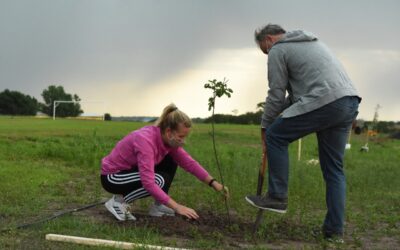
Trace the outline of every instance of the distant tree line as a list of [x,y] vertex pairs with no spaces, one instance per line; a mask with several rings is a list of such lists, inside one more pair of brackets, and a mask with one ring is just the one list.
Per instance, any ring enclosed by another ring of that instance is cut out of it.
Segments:
[[[214,119],[215,123],[220,123],[241,124],[260,124],[261,122],[261,118],[262,112],[260,111],[256,111],[258,112],[248,112],[244,114],[240,115],[219,114],[214,114]],[[198,122],[211,123],[212,121],[212,117],[208,117],[201,121],[202,120],[197,120]]]
[[[54,100],[75,101],[75,103],[64,103],[57,107],[57,117],[76,117],[83,113],[80,104],[76,102],[81,100],[77,94],[67,94],[62,86],[50,85],[48,88],[43,90],[41,94],[44,101],[43,103],[38,102],[35,98],[17,91],[6,89],[0,93],[0,115],[36,115],[38,111],[51,116],[53,115]],[[248,112],[241,115],[219,114],[214,114],[215,123],[236,124],[260,124],[263,110],[265,103],[261,102],[257,104],[257,112]],[[376,130],[378,132],[388,134],[398,133],[400,129],[400,122],[386,121],[366,121],[358,120],[358,124],[352,128],[358,127],[361,132],[370,129]],[[211,123],[212,117],[206,118],[194,118],[193,121],[197,123]],[[105,120],[112,120],[111,114],[105,113]]]
[[35,115],[39,107],[39,103],[35,98],[28,95],[23,94],[17,91],[11,91],[7,89],[0,93],[0,114],[15,115]]
[[[359,120],[354,124],[353,129],[359,129],[359,133],[362,133],[369,129],[375,130],[379,133],[387,134],[391,134],[400,131],[400,122],[388,121],[376,121],[378,122],[371,121],[367,121]],[[235,116],[236,115],[224,114],[214,114],[215,123],[236,124],[256,124],[256,125],[261,123],[261,117],[263,112],[261,109],[256,112],[248,112],[244,114]],[[194,118],[193,121],[197,123],[211,123],[212,116],[204,119],[202,118]]]
[[[265,103],[266,102],[261,102],[256,105],[257,111],[255,112],[248,112],[244,114],[240,115],[220,114],[216,114],[214,115],[214,119],[215,123],[221,123],[242,124],[260,124],[261,122],[261,117],[264,109]],[[196,118],[192,119],[194,122],[199,123],[211,123],[212,121],[212,117],[209,117],[204,119],[202,118]],[[233,110],[232,112],[236,114],[238,110]]]
[[366,121],[362,123],[361,129],[364,131],[369,129],[371,130],[375,130],[379,133],[383,133],[388,134],[396,132],[400,130],[400,122],[388,121],[380,121],[376,122],[372,121]]
[[104,116],[104,120],[107,121],[111,121],[112,120],[112,116],[108,113],[105,113]]
[[44,89],[41,95],[44,101],[43,103],[38,102],[35,98],[24,94],[17,91],[11,91],[7,89],[0,93],[0,114],[5,115],[36,115],[38,111],[40,111],[50,116],[53,116],[54,101],[58,100],[67,101],[74,101],[74,103],[64,103],[57,107],[57,117],[75,117],[83,113],[83,111],[79,103],[76,103],[81,100],[78,95],[74,94],[74,95],[66,93],[63,87],[61,86],[50,85],[47,89]]

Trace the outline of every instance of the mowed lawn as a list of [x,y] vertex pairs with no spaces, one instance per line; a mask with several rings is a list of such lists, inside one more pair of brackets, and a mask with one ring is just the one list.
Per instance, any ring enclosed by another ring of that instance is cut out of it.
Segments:
[[[127,227],[112,222],[102,205],[94,208],[100,214],[78,212],[69,214],[50,221],[37,224],[21,229],[12,229],[17,226],[51,216],[58,212],[79,207],[106,199],[111,196],[102,190],[99,180],[101,158],[110,152],[116,142],[131,131],[150,124],[143,123],[90,121],[63,119],[56,120],[2,116],[0,122],[0,230],[12,228],[0,233],[0,249],[94,249],[90,247],[45,241],[46,233],[53,233],[166,246],[214,249],[233,248],[226,240],[229,236],[222,233],[214,233],[205,238],[194,229],[183,238],[178,235],[166,237],[161,228],[136,226]],[[247,247],[252,249],[277,248],[323,248],[331,245],[311,233],[320,227],[325,214],[324,185],[319,165],[310,163],[311,159],[318,159],[316,139],[313,134],[302,139],[301,157],[298,161],[298,141],[290,145],[290,176],[288,213],[284,215],[265,212],[262,225],[255,237],[251,233],[251,226],[258,211],[245,202],[244,195],[255,193],[259,166],[261,161],[261,150],[259,125],[216,125],[216,141],[225,182],[232,192],[229,202],[230,216],[233,222],[231,229],[243,235],[236,246]],[[365,141],[365,135],[351,135],[351,149],[346,151],[345,166],[347,177],[347,200],[345,244],[332,246],[337,248],[400,249],[400,140],[389,139],[383,134],[369,140],[369,152],[359,152]],[[225,205],[219,196],[209,188],[182,170],[178,170],[176,178],[170,191],[171,196],[179,202],[200,211],[209,211],[217,216],[226,217]],[[210,124],[195,124],[184,148],[215,177],[219,179],[213,151]],[[146,199],[135,202],[134,211],[146,211],[152,200]]]

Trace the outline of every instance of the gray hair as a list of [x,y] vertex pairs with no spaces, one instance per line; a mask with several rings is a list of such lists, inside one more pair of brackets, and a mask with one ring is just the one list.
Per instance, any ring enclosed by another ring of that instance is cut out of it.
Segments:
[[267,35],[277,35],[286,33],[286,32],[280,25],[274,24],[269,24],[265,26],[265,27],[257,29],[255,32],[255,40],[258,44],[264,40]]

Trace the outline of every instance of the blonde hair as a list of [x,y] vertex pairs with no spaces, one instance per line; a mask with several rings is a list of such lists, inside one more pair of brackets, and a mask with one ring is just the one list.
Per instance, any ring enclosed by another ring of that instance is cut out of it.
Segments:
[[178,109],[175,104],[172,103],[167,106],[164,109],[160,117],[156,120],[155,125],[159,127],[163,133],[165,129],[169,128],[173,130],[177,130],[180,123],[183,123],[186,128],[190,128],[192,125],[191,119],[183,112]]

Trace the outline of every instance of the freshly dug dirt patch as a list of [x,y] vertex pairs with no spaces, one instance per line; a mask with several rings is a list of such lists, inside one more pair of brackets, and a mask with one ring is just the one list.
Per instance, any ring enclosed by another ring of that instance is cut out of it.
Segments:
[[[147,211],[135,209],[133,213],[138,221],[125,221],[121,222],[116,220],[113,215],[109,213],[103,205],[98,205],[88,209],[72,213],[74,217],[82,217],[97,224],[109,225],[116,228],[143,230],[143,232],[149,231],[158,232],[161,237],[167,244],[172,241],[174,246],[186,248],[191,246],[194,241],[206,240],[212,244],[209,247],[214,244],[220,249],[297,249],[301,248],[314,249],[323,248],[334,249],[339,247],[326,242],[323,240],[321,235],[314,235],[309,226],[296,220],[284,219],[270,223],[264,219],[263,226],[256,235],[252,236],[255,214],[244,218],[232,211],[229,218],[224,214],[217,214],[216,212],[205,210],[196,210],[200,217],[197,221],[187,219],[181,216],[167,217],[152,217],[147,214]],[[399,243],[398,237],[389,236],[383,237],[374,237],[375,230],[364,233],[357,232],[353,225],[347,224],[347,232],[344,238],[346,244],[338,248],[344,249],[352,248],[373,249],[398,249]],[[382,231],[377,228],[376,231]]]
[[250,235],[245,236],[244,232],[250,233],[254,222],[249,221],[245,221],[233,216],[230,217],[218,215],[210,211],[197,211],[200,217],[199,220],[189,220],[181,216],[175,216],[151,217],[144,211],[137,211],[133,213],[137,220],[138,221],[117,221],[103,206],[99,206],[74,214],[79,215],[89,216],[98,222],[111,224],[120,227],[131,228],[143,228],[143,230],[150,229],[158,232],[164,237],[169,238],[180,239],[183,241],[194,239],[210,239],[232,247],[239,247],[240,244],[247,244]]

